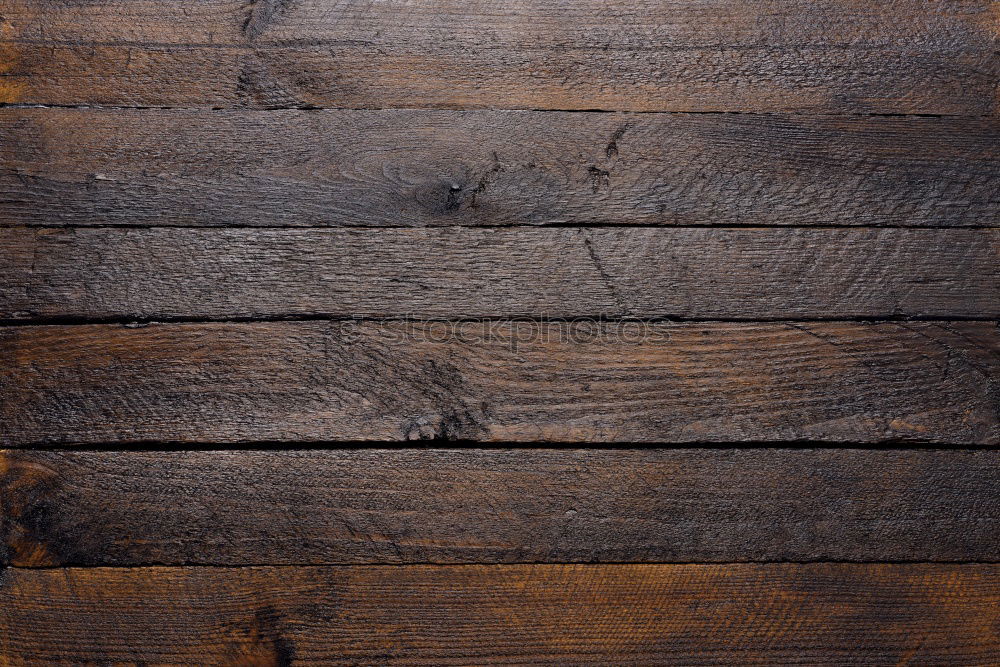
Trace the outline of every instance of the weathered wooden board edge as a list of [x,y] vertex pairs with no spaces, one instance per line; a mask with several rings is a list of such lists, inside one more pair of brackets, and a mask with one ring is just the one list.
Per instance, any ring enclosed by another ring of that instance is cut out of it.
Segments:
[[320,317],[430,319],[580,318],[756,321],[876,318],[991,319],[1000,318],[1000,230],[647,228],[641,229],[449,229],[369,230],[95,229],[68,230],[0,229],[0,250],[10,278],[0,289],[0,321],[246,320]]
[[711,226],[988,227],[1000,221],[994,184],[1000,176],[1000,125],[988,119],[730,114],[664,114],[406,110],[344,111],[241,111],[41,109],[0,110],[0,221],[8,225],[348,227],[557,226]]
[[523,563],[917,561],[1000,562],[1000,450],[740,448],[544,449],[383,449],[288,450],[62,451],[0,450],[0,563],[17,566],[266,565]]
[[329,322],[288,322],[0,327],[0,353],[7,363],[3,378],[0,440],[5,447],[142,442],[205,443],[443,440],[469,442],[613,442],[674,443],[814,441],[827,443],[991,445],[1000,441],[997,392],[998,334],[996,322],[673,323],[636,328],[634,323],[499,322]]
[[292,664],[297,662],[439,664],[498,663],[624,663],[770,664],[796,662],[831,664],[896,664],[909,661],[937,664],[992,664],[1000,655],[997,631],[1000,565],[884,564],[728,565],[543,565],[233,568],[103,568],[0,571],[0,654],[15,662],[213,662],[251,664]]

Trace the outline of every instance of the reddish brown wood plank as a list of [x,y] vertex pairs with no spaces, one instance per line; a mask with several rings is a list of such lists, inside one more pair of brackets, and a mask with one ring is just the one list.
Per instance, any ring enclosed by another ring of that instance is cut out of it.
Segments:
[[1000,567],[993,565],[814,565],[415,566],[327,568],[185,568],[6,570],[0,585],[0,655],[12,664],[50,664],[62,662],[264,664],[322,663],[327,664],[666,664],[924,664],[947,665],[994,664],[1000,660]]
[[0,118],[0,223],[20,224],[368,226],[593,224],[698,225],[988,226],[1000,220],[1000,126],[994,120],[965,118],[828,117],[745,114],[728,115],[409,111],[245,111],[5,109]]
[[129,452],[8,450],[0,453],[0,562],[25,566],[189,564],[229,565],[367,563],[865,561],[921,560],[1000,561],[1000,451],[735,449],[568,450],[536,449],[389,450],[355,449],[331,451],[227,451]]
[[90,4],[63,0],[7,0],[1,31],[4,69],[0,101],[26,103],[193,106],[274,106],[305,105],[376,108],[403,106],[716,111],[720,110],[985,114],[996,112],[998,14],[988,0],[956,0],[945,3],[916,3],[906,0],[813,3],[805,0],[769,0],[748,5],[737,0],[686,0],[679,2],[619,0],[535,0],[501,8],[484,0],[439,0],[417,3],[392,3],[261,0],[250,4],[234,0],[183,1],[123,0]]
[[347,321],[149,325],[141,328],[107,325],[0,328],[0,443],[11,446],[45,443],[168,441],[234,443],[258,440],[302,441],[442,438],[490,441],[661,442],[816,440],[820,441],[998,443],[997,365],[998,333],[995,323],[848,323],[693,324],[488,322],[434,323],[405,322],[371,323]]
[[0,318],[15,320],[68,317],[87,319],[233,318],[295,316],[450,318],[531,316],[572,317],[583,315],[736,319],[917,317],[1000,318],[1000,230],[822,229],[429,229],[335,230],[44,229],[0,228],[0,251],[8,280],[0,288]]

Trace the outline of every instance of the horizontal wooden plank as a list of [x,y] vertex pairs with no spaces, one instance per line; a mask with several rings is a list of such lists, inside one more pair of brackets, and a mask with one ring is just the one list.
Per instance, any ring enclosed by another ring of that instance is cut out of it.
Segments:
[[974,118],[824,117],[742,114],[731,115],[432,111],[231,111],[157,110],[2,109],[0,117],[0,222],[18,224],[368,226],[594,224],[682,225],[686,224],[964,226],[995,225],[1000,218],[1000,123]]
[[806,0],[767,0],[749,5],[738,0],[613,0],[533,0],[499,8],[484,0],[437,0],[418,3],[394,3],[261,0],[207,0],[194,7],[183,0],[119,0],[97,3],[42,0],[17,0],[6,4],[2,25],[4,77],[0,101],[57,104],[268,107],[302,105],[372,108],[403,106],[637,110],[874,112],[984,114],[997,112],[996,83],[1000,75],[996,46],[1000,23],[989,0],[955,0],[945,3],[916,3],[906,0],[813,3]]
[[0,453],[0,562],[24,566],[188,564],[225,565],[375,563],[855,561],[915,560],[1000,561],[1000,451],[846,450],[815,449],[555,450],[536,449],[394,450],[355,449],[328,451],[227,451],[129,452],[8,450]]
[[575,317],[580,315],[744,319],[887,317],[896,316],[1000,318],[1000,230],[627,228],[298,230],[90,229],[52,229],[0,228],[0,254],[7,279],[0,287],[0,318],[15,320],[67,317],[97,319],[229,318],[295,316],[451,318],[497,317]]
[[254,568],[183,568],[6,570],[0,583],[0,654],[14,664],[98,663],[323,664],[691,664],[968,665],[1000,662],[1000,565],[944,565],[774,564],[770,565],[623,565],[417,566]]
[[311,322],[155,324],[138,328],[113,325],[0,327],[0,445],[155,441],[202,442],[451,439],[494,441],[661,442],[816,440],[820,441],[998,443],[998,331],[995,323],[867,323],[673,324],[566,322]]

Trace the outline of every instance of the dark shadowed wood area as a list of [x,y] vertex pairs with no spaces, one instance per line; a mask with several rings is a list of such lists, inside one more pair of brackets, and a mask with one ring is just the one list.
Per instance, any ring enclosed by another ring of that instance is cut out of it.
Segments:
[[5,363],[0,390],[0,443],[7,445],[160,441],[200,442],[454,439],[492,441],[697,442],[810,440],[877,443],[905,441],[996,445],[999,433],[996,390],[998,330],[995,323],[847,323],[677,324],[562,322],[371,323],[347,321],[149,325],[140,327],[105,325],[0,328],[0,353]]
[[997,663],[1000,653],[996,638],[1000,615],[1000,566],[880,565],[865,564],[729,565],[510,566],[310,568],[181,568],[25,570],[6,571],[0,592],[0,651],[38,663],[69,661],[246,664],[330,663],[371,664],[394,662],[429,665],[566,663],[604,665],[625,657],[638,664],[906,664],[964,665]]
[[464,317],[576,317],[581,316],[749,319],[879,317],[1000,317],[1000,230],[744,229],[612,229],[268,230],[106,229],[39,230],[0,228],[0,250],[11,279],[0,287],[0,318],[11,320],[70,317],[84,319],[240,318],[294,316],[449,318]]
[[161,564],[244,564],[576,562],[967,560],[991,559],[1000,547],[1000,452],[929,450],[652,449],[648,450],[512,449],[412,450],[352,449],[348,450],[153,452],[8,451],[0,453],[0,502],[7,510],[0,524],[0,545],[9,563],[20,566]]
[[305,106],[363,108],[402,107],[593,109],[648,111],[765,111],[930,113],[975,115],[996,113],[998,14],[987,0],[917,3],[903,0],[813,3],[805,0],[769,0],[749,5],[738,0],[669,2],[622,0],[535,0],[503,6],[483,0],[437,0],[419,3],[393,3],[266,0],[210,0],[192,5],[184,0],[83,3],[66,0],[7,0],[1,34],[5,68],[1,102],[143,106],[268,107]]
[[1000,10],[992,0],[77,0],[0,0],[0,665],[470,665],[1000,665]]
[[1000,214],[1000,127],[993,119],[745,114],[655,114],[394,110],[370,111],[245,111],[0,109],[0,222],[15,224],[254,226],[538,225],[542,224],[984,226],[995,224]]

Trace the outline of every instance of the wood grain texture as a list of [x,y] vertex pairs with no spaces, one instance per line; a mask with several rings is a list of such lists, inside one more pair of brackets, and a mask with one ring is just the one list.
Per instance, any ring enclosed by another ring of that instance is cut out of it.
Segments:
[[627,228],[298,230],[86,229],[0,228],[0,266],[9,278],[0,288],[0,318],[11,320],[69,317],[86,319],[241,318],[290,316],[453,318],[574,317],[583,315],[733,319],[832,318],[908,316],[1000,318],[1000,230]]
[[371,563],[861,561],[927,560],[996,561],[1000,555],[1000,453],[995,451],[727,449],[583,450],[519,449],[399,450],[121,452],[8,450],[0,453],[0,562],[23,566],[192,564],[229,565]]
[[996,84],[1000,71],[996,50],[1000,21],[994,5],[986,0],[919,3],[903,0],[816,3],[805,0],[768,0],[748,5],[737,0],[623,1],[530,0],[500,7],[484,0],[443,0],[387,3],[266,0],[250,3],[232,0],[198,2],[138,0],[86,3],[67,0],[6,0],[1,27],[4,70],[1,102],[159,106],[334,106],[360,108],[404,106],[638,110],[868,112],[987,114],[997,110]]
[[451,439],[492,441],[661,442],[815,440],[820,441],[998,443],[998,331],[995,323],[644,324],[492,321],[449,323],[335,321],[148,325],[143,327],[103,325],[0,328],[0,443],[7,445],[156,441],[202,442]]
[[717,115],[394,110],[370,111],[269,111],[1,109],[0,128],[0,223],[45,225],[346,226],[599,224],[702,225],[989,226],[1000,222],[1000,124],[991,119],[958,118],[836,117],[740,114]]
[[0,654],[13,664],[99,663],[320,664],[675,664],[708,665],[754,664],[893,665],[899,664],[984,665],[1000,661],[1000,565],[785,565],[623,565],[419,566],[332,568],[186,568],[7,570],[0,585]]

